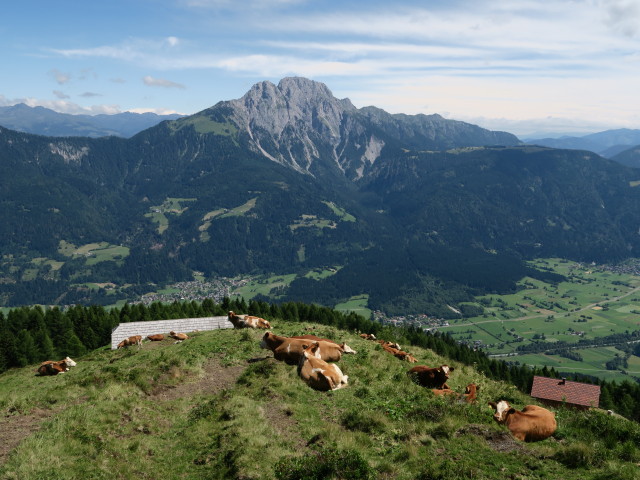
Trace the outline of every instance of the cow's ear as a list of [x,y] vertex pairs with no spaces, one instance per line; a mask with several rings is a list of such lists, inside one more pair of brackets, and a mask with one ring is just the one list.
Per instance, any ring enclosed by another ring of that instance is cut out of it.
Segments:
[[494,402],[489,402],[488,405],[494,409],[497,409],[497,404]]
[[456,369],[453,367],[449,367],[449,371],[453,371]]
[[515,408],[511,407],[508,411],[507,413],[510,414],[515,414],[516,410]]

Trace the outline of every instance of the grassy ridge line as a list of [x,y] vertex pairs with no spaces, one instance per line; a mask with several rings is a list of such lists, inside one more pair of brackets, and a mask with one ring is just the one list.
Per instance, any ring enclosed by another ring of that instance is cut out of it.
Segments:
[[[354,473],[349,478],[442,478],[519,478],[525,472],[535,472],[535,478],[563,479],[608,478],[632,479],[637,472],[639,425],[595,412],[558,411],[559,430],[555,438],[536,444],[518,444],[493,422],[486,401],[504,397],[520,408],[532,401],[507,383],[491,381],[473,369],[419,347],[409,349],[423,365],[455,364],[457,368],[449,383],[457,391],[472,381],[481,385],[478,404],[469,406],[434,398],[430,392],[412,383],[405,374],[410,366],[382,351],[378,345],[332,327],[316,325],[315,334],[347,341],[359,354],[342,358],[339,366],[350,378],[349,388],[325,394],[311,390],[298,379],[295,367],[264,358],[267,352],[257,346],[263,332],[224,330],[199,333],[183,344],[146,344],[141,350],[111,351],[104,347],[78,359],[80,365],[63,376],[39,378],[33,375],[34,368],[14,369],[0,376],[0,410],[15,415],[42,408],[52,414],[39,431],[26,438],[0,468],[1,479],[132,478],[243,478],[247,479],[296,478],[286,473],[305,472],[304,478],[331,478],[338,467]],[[274,321],[274,332],[288,335],[303,333],[309,324]],[[495,452],[500,444],[510,452]],[[326,469],[314,477],[317,465]]]

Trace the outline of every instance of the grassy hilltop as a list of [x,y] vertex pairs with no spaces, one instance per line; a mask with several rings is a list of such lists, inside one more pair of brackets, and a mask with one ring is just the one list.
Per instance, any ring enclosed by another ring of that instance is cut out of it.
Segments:
[[405,372],[411,367],[382,350],[379,345],[333,327],[273,320],[274,333],[288,335],[307,333],[307,326],[317,335],[345,341],[359,353],[345,356],[338,365],[349,378],[348,388],[326,393],[311,390],[297,376],[295,367],[273,360],[271,353],[259,348],[260,331],[222,330],[196,333],[185,343],[145,343],[142,348],[112,351],[106,346],[77,359],[78,367],[55,377],[35,377],[35,365],[0,374],[0,444],[0,479],[228,479],[362,478],[399,479],[637,479],[640,466],[640,424],[598,411],[582,412],[559,408],[556,412],[559,428],[552,438],[528,445],[514,440],[504,427],[494,424],[488,400],[508,399],[518,410],[533,401],[510,384],[490,380],[472,368],[440,356],[430,350],[405,346],[422,364],[436,366],[445,363],[457,367],[448,385],[460,392],[471,381],[481,386],[477,404],[468,405],[434,397],[431,392],[411,382]]

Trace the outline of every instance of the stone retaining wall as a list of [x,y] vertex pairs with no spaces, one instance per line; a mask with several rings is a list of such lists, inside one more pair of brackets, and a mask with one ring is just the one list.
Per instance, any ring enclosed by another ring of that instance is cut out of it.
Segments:
[[167,335],[170,331],[174,331],[178,333],[187,333],[197,331],[205,331],[226,328],[233,328],[233,326],[228,320],[227,316],[212,317],[177,319],[122,323],[113,329],[111,336],[111,349],[116,349],[118,344],[124,339],[136,335],[140,335],[144,338],[148,335],[161,333]]

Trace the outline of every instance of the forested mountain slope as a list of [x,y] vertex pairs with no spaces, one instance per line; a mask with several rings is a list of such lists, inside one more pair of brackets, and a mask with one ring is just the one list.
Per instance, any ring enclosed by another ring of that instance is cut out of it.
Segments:
[[0,180],[0,202],[7,213],[0,228],[0,301],[7,306],[28,303],[112,303],[118,298],[128,298],[169,282],[191,279],[195,271],[207,277],[299,272],[327,266],[340,267],[332,278],[296,281],[284,298],[334,303],[355,294],[370,293],[372,306],[438,314],[478,291],[508,291],[526,270],[521,260],[538,255],[554,255],[583,260],[612,261],[637,254],[640,217],[637,171],[586,152],[520,146],[517,137],[436,116],[391,115],[373,107],[357,109],[346,99],[336,99],[325,85],[302,78],[288,78],[275,85],[265,81],[256,85],[240,99],[222,102],[200,113],[150,128],[129,139],[50,138],[0,129],[0,167],[11,173]]

